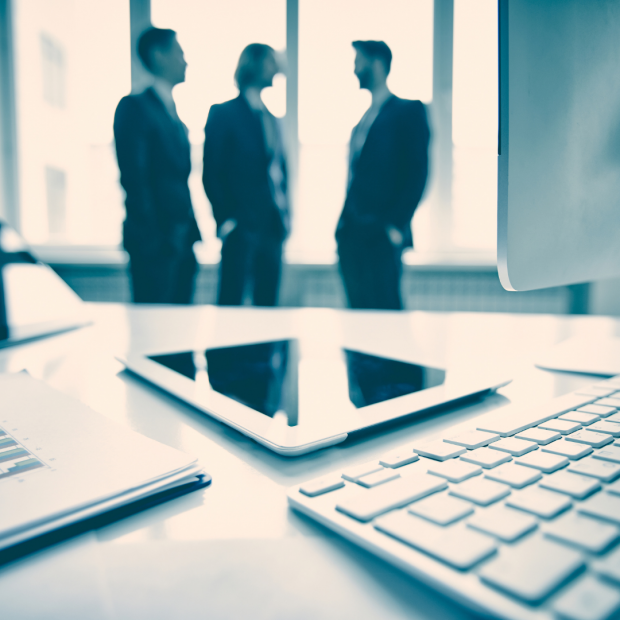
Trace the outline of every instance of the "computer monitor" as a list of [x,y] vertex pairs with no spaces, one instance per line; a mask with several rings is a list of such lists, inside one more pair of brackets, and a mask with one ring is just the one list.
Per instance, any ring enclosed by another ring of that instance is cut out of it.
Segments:
[[38,260],[31,252],[23,240],[11,227],[0,221],[0,348],[42,336],[78,327],[89,322],[88,314],[81,299],[70,288],[51,268]]
[[[498,271],[502,285],[508,290],[521,291],[592,281],[620,275],[620,36],[620,1],[606,0],[499,0],[499,149],[498,172]],[[540,356],[537,365],[550,369],[612,375],[620,372],[620,338],[596,342],[572,339]]]
[[620,2],[610,0],[499,0],[499,81],[498,244],[498,269],[502,285],[508,290],[523,291],[620,276]]

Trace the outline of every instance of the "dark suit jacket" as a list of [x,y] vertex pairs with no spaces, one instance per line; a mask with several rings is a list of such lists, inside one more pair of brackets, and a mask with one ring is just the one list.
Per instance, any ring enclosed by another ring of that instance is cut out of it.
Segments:
[[419,101],[406,100],[393,96],[384,104],[369,131],[364,145],[354,168],[351,182],[337,229],[337,238],[347,234],[360,235],[372,234],[388,225],[396,227],[403,235],[405,247],[412,247],[411,220],[423,193],[428,174],[428,150],[430,134],[424,105]]
[[117,157],[121,174],[120,181],[126,193],[126,215],[123,240],[125,249],[130,253],[140,253],[146,255],[175,255],[186,254],[200,237],[192,206],[188,184],[188,178],[191,170],[190,145],[184,127],[170,117],[163,103],[151,87],[141,93],[124,97],[117,106],[114,122],[114,129]]
[[[271,157],[267,150],[262,122],[258,114],[252,110],[244,97],[240,95],[235,99],[211,106],[205,129],[203,184],[213,212],[218,228],[228,219],[236,220],[239,228],[274,236],[282,240],[286,234],[286,224],[281,211],[274,200],[268,171]],[[284,172],[286,184],[286,167],[284,163]]]

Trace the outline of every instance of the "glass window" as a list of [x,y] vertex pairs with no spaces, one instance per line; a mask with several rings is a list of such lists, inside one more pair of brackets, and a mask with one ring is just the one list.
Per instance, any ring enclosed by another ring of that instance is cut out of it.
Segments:
[[[32,243],[115,245],[120,244],[125,196],[119,184],[112,129],[114,111],[120,98],[130,91],[129,0],[108,0],[104,3],[67,0],[14,0],[21,221],[24,236]],[[293,230],[286,249],[289,262],[331,262],[335,260],[334,230],[345,198],[349,133],[371,103],[368,91],[361,91],[353,72],[353,39],[386,40],[395,55],[388,85],[397,96],[425,101],[433,123],[433,0],[299,0],[299,153]],[[201,180],[203,131],[210,106],[237,96],[233,75],[240,52],[250,42],[262,42],[284,52],[286,44],[286,0],[150,0],[153,25],[176,29],[188,61],[187,81],[174,90],[179,114],[190,130],[193,164],[190,187],[197,217],[205,241],[200,257],[209,262],[218,261],[220,246]],[[453,123],[453,202],[448,234],[455,249],[491,249],[495,247],[497,124],[497,5],[495,0],[454,0]],[[428,188],[413,223],[417,250],[433,249],[434,210],[430,203],[433,163]],[[279,75],[263,98],[276,117],[286,113],[286,81]]]
[[455,246],[472,249],[495,249],[496,243],[498,108],[498,71],[497,0],[455,0],[454,11],[453,112],[453,140],[454,146],[452,240]]
[[77,2],[69,0],[15,0],[15,60],[18,115],[19,183],[22,231],[30,243],[69,243],[115,245],[120,242],[124,197],[118,181],[118,173],[113,145],[113,116],[118,100],[130,91],[129,0],[107,0],[103,2]]
[[[152,21],[154,26],[176,30],[188,64],[186,82],[175,88],[174,95],[179,116],[189,128],[192,147],[192,171],[189,183],[194,207],[203,238],[202,259],[211,263],[219,260],[220,241],[215,238],[215,224],[202,184],[202,161],[205,124],[210,106],[236,97],[238,93],[233,77],[241,51],[247,45],[254,42],[268,44],[278,51],[284,50],[286,43],[286,0],[182,0],[151,0]],[[274,86],[264,91],[264,101],[275,115],[281,117],[285,115],[286,95],[285,78],[279,74],[274,81]]]
[[335,227],[344,202],[346,186],[348,143],[352,131],[370,104],[369,91],[361,91],[353,71],[354,53],[351,43],[355,40],[384,40],[392,50],[393,62],[388,84],[394,93],[402,98],[419,99],[427,103],[432,99],[433,0],[337,0],[300,0],[299,15],[299,108],[300,150],[298,199],[293,231],[288,247],[290,259],[302,262],[331,262],[335,260]]
[[53,106],[61,108],[65,107],[66,87],[66,71],[64,50],[62,44],[54,40],[51,36],[44,32],[40,34],[41,46],[41,63],[43,86],[43,96],[46,102]]

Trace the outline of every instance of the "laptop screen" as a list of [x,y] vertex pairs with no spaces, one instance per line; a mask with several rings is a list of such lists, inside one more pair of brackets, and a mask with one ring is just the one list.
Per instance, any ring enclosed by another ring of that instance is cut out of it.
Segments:
[[51,268],[36,259],[20,236],[11,228],[0,220],[0,347],[9,345],[22,340],[64,330],[86,322],[83,302]]

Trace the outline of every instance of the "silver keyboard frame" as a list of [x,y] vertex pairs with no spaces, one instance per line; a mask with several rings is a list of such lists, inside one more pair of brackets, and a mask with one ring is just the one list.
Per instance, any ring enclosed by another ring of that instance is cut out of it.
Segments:
[[[329,529],[471,610],[483,616],[505,618],[509,620],[554,620],[558,617],[550,609],[556,594],[562,594],[562,588],[547,599],[542,605],[534,606],[524,604],[494,588],[485,584],[478,576],[478,570],[485,564],[486,560],[468,571],[460,571],[410,546],[375,529],[373,522],[363,523],[336,510],[335,506],[349,495],[360,492],[361,487],[355,483],[344,480],[345,487],[312,498],[298,491],[303,484],[288,489],[287,496],[290,506]],[[512,404],[450,428],[420,441],[418,447],[434,440],[448,438],[485,426],[484,419],[491,419],[499,413],[509,414],[511,409],[522,410]],[[581,389],[542,404],[541,408],[550,409],[557,402],[559,412],[547,418],[556,417],[572,409],[564,405],[573,396],[585,390]],[[515,541],[520,542],[530,536],[540,536],[540,528]],[[403,448],[413,451],[414,443],[408,442]],[[499,541],[498,548],[511,543]],[[313,479],[318,480],[331,474],[327,473]],[[592,396],[591,403],[601,397]],[[620,391],[620,376],[616,380]],[[336,475],[341,473],[337,470],[330,473]],[[385,455],[377,454],[377,460]],[[606,483],[600,481],[603,487]]]

